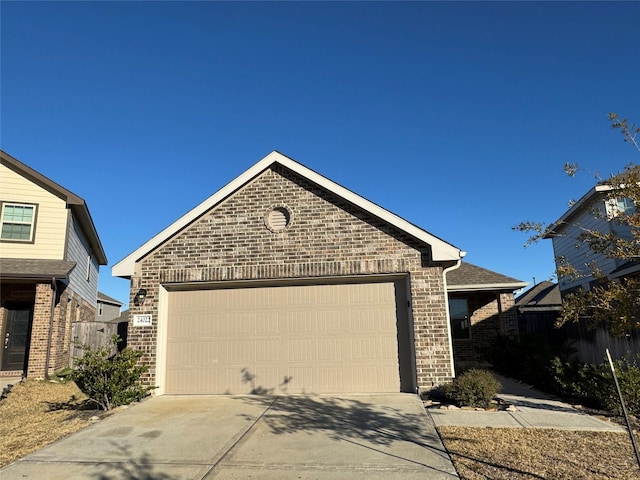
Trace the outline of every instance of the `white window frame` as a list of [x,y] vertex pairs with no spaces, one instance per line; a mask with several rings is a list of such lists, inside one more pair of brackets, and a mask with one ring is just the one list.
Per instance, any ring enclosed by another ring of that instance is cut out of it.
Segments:
[[[0,218],[0,241],[5,242],[30,243],[34,243],[38,205],[29,203],[17,202],[3,202],[1,203]],[[5,220],[6,207],[25,207],[34,209],[31,222],[22,222]],[[30,225],[29,239],[2,238],[1,233],[2,227],[6,224],[21,225]]]
[[612,220],[622,214],[627,215],[631,215],[636,211],[636,207],[632,199],[628,197],[612,197],[607,200],[606,204],[607,212],[607,219]]

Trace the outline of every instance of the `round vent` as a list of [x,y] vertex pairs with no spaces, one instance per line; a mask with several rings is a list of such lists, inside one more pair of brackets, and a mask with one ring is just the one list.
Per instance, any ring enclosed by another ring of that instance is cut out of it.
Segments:
[[287,208],[283,207],[275,207],[267,214],[266,219],[266,224],[269,229],[274,232],[284,231],[290,224],[291,220],[291,215]]

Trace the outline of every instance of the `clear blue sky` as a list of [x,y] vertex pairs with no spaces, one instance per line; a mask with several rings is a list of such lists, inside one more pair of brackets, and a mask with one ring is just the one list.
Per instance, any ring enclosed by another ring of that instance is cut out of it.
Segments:
[[562,174],[563,163],[578,161],[588,169],[607,175],[640,158],[609,125],[606,112],[614,111],[640,124],[640,2],[445,3],[203,2],[1,2],[1,149],[86,199],[111,264],[101,269],[99,290],[127,303],[128,281],[111,277],[111,266],[275,149],[468,252],[467,261],[525,281],[548,279],[554,272],[553,253],[549,241],[524,250],[525,235],[510,229],[522,220],[554,221],[565,211],[568,200],[579,198],[594,182],[588,174],[571,180]]

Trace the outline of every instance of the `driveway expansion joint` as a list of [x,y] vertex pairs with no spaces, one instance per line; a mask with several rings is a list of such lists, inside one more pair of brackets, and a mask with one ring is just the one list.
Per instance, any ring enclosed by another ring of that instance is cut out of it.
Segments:
[[219,467],[225,458],[230,455],[231,452],[239,446],[248,435],[263,419],[279,399],[280,398],[276,396],[263,412],[238,436],[233,440],[231,444],[222,454],[215,463],[210,466],[201,478],[201,480],[204,480],[210,476],[215,469]]

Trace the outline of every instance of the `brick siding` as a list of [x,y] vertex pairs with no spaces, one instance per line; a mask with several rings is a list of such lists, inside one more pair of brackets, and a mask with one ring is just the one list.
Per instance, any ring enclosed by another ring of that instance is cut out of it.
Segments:
[[[443,265],[431,262],[429,248],[402,232],[322,189],[284,168],[277,165],[261,174],[139,262],[131,282],[130,315],[149,313],[153,315],[153,327],[129,327],[128,345],[143,352],[142,363],[151,367],[145,381],[155,384],[156,349],[159,287],[166,283],[240,281],[262,279],[285,279],[404,273],[410,277],[418,382],[419,388],[430,388],[451,378],[447,317],[445,309],[443,277]],[[265,216],[273,207],[285,206],[291,213],[291,226],[281,232],[272,232],[265,224]],[[144,306],[136,307],[132,299],[139,288],[148,290]]]
[[514,301],[514,296],[512,292],[478,292],[464,294],[460,293],[452,294],[450,298],[467,298],[471,326],[470,339],[453,339],[454,358],[458,367],[486,363],[485,351],[492,345],[498,334],[514,337],[518,335],[517,320]]
[[[26,373],[29,378],[45,378],[45,366],[47,362],[47,348],[49,344],[49,333],[53,290],[50,282],[32,284],[21,284],[3,283],[0,298],[0,332],[4,332],[4,325],[7,310],[5,306],[7,302],[22,302],[34,305]],[[57,370],[70,365],[71,345],[71,323],[77,319],[83,321],[91,321],[95,315],[95,306],[78,297],[76,293],[70,291],[65,284],[58,282],[51,333],[47,374],[51,375]]]

